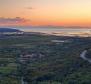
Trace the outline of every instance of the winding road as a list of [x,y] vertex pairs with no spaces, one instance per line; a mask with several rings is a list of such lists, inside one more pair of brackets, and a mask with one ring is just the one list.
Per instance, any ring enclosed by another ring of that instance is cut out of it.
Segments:
[[24,77],[21,77],[21,84],[28,84],[24,81]]
[[24,77],[21,77],[21,84],[28,84],[28,83],[24,81]]
[[86,55],[88,51],[86,50],[84,50],[80,55],[80,57],[84,60],[89,61],[87,62],[91,63],[91,59],[87,58]]

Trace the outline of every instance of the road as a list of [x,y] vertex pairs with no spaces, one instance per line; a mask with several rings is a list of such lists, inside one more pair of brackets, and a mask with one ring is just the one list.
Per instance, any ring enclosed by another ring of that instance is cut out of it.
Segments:
[[21,84],[28,84],[28,83],[24,81],[24,77],[21,77]]
[[91,63],[91,59],[87,58],[86,55],[88,51],[86,50],[84,50],[80,55],[80,57],[84,60],[89,61],[87,62]]

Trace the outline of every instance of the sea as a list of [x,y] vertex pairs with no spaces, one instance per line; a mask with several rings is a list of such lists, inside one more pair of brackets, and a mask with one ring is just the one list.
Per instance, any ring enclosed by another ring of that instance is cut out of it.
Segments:
[[56,28],[54,28],[50,27],[52,28],[48,27],[16,27],[16,29],[19,29],[25,32],[35,32],[48,34],[57,35],[62,36],[60,35],[67,36],[91,36],[91,29],[89,28],[58,28],[60,27]]

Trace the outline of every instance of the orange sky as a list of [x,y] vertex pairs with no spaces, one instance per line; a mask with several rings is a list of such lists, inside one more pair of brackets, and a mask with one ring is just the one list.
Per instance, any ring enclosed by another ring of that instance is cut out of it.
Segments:
[[[37,25],[39,26],[40,25],[47,25],[64,26],[91,26],[91,0],[0,0],[0,26],[15,25],[23,25],[21,26],[28,25],[35,25],[33,26]],[[16,17],[20,17],[19,18],[17,21]]]

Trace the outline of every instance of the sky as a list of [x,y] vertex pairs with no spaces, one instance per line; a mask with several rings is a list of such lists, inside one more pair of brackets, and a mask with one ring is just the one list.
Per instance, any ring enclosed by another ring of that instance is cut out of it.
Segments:
[[89,26],[90,28],[91,24],[91,0],[0,0],[0,26],[30,26],[28,25],[37,26],[44,26],[48,25],[57,26]]

